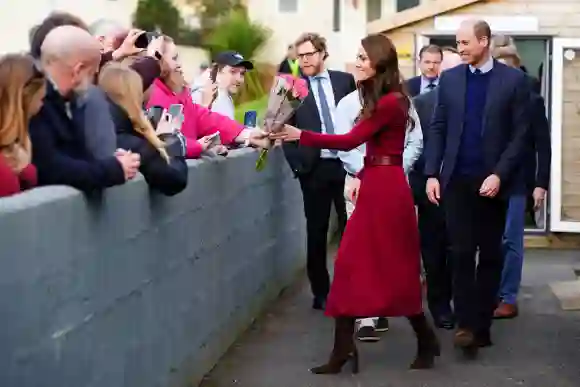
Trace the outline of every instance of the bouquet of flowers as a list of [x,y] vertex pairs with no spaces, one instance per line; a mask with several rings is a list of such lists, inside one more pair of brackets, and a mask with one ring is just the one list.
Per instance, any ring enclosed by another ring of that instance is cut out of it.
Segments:
[[[273,133],[280,130],[302,103],[309,93],[307,84],[304,79],[295,77],[289,74],[279,74],[275,79],[269,95],[267,110],[265,114],[263,125],[265,131]],[[256,170],[259,171],[263,170],[267,161],[268,149],[263,149],[256,163]]]

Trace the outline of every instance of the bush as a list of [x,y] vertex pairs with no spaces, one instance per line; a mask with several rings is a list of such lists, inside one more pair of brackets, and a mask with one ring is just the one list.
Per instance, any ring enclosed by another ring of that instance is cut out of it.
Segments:
[[219,21],[210,33],[204,46],[209,52],[212,58],[219,52],[227,50],[232,50],[237,52],[255,64],[255,69],[247,73],[244,87],[236,98],[236,103],[258,99],[265,94],[262,72],[264,71],[264,67],[259,64],[255,63],[255,57],[260,50],[267,41],[270,34],[270,30],[260,24],[250,21],[245,10],[238,9],[231,12]]
[[173,4],[171,0],[139,0],[133,18],[133,25],[137,28],[147,31],[159,31],[171,37],[175,40],[176,44],[192,46],[199,46],[201,42],[201,32],[197,30],[192,30],[186,26],[177,7]]

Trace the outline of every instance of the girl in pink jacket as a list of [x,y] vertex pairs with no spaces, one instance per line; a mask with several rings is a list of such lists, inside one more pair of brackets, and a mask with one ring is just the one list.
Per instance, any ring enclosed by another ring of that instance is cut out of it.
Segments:
[[187,139],[187,143],[186,158],[198,158],[207,147],[207,143],[202,138],[219,131],[221,140],[224,145],[234,144],[236,139],[243,131],[244,127],[235,121],[219,114],[215,113],[200,105],[194,104],[191,98],[190,93],[187,87],[183,87],[182,91],[178,93],[173,92],[168,86],[158,78],[153,84],[147,107],[158,106],[168,109],[171,104],[183,104],[183,109],[184,121],[181,129],[182,133]]
[[161,77],[155,80],[149,92],[149,96],[146,107],[157,106],[167,109],[173,104],[179,104],[183,105],[184,120],[181,131],[187,139],[186,158],[198,158],[209,145],[208,140],[203,137],[219,132],[222,144],[226,145],[239,144],[262,146],[267,146],[268,141],[258,131],[254,133],[247,129],[237,122],[219,114],[213,112],[202,106],[193,103],[189,89],[184,82],[179,63],[179,59],[176,47],[170,37],[164,37],[165,41],[163,49],[163,60],[167,65],[167,69],[163,71]]

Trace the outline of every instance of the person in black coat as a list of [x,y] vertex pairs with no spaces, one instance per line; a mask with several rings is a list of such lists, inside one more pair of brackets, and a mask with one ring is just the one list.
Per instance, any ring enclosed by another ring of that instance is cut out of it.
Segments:
[[[549,124],[546,115],[545,102],[542,96],[537,92],[539,81],[526,73],[526,77],[530,91],[529,114],[531,118],[530,135],[519,174],[523,176],[525,183],[520,189],[511,194],[504,237],[504,245],[505,259],[500,288],[500,302],[494,313],[494,317],[498,319],[506,319],[516,317],[518,313],[517,298],[521,280],[524,255],[524,233],[526,212],[531,212],[533,217],[535,212],[542,206],[549,186],[551,157],[551,140]],[[509,66],[526,72],[520,62],[520,58],[514,46],[497,47],[493,53],[495,58]]]
[[141,162],[140,171],[151,188],[168,196],[177,194],[185,189],[188,179],[188,170],[184,155],[184,148],[177,137],[173,135],[167,135],[167,142],[162,141],[157,135],[152,125],[146,117],[141,108],[143,101],[143,94],[140,77],[134,70],[121,64],[113,63],[104,67],[99,77],[99,85],[106,92],[110,107],[110,112],[117,132],[117,146],[122,149],[136,153],[141,156]]
[[98,191],[111,186],[122,184],[127,180],[133,178],[138,171],[139,165],[139,155],[123,152],[119,152],[106,158],[96,159],[86,147],[84,120],[78,109],[79,101],[85,97],[94,76],[94,70],[98,65],[100,58],[100,46],[88,32],[73,26],[60,26],[48,33],[42,45],[41,61],[43,70],[47,75],[47,90],[42,109],[30,120],[29,129],[33,150],[33,164],[38,168],[38,185],[64,185],[71,186],[85,192]]

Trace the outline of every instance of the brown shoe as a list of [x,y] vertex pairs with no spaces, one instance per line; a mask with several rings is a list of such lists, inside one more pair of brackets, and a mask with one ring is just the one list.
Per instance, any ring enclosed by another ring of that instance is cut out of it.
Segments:
[[518,316],[518,308],[516,304],[509,304],[502,302],[501,302],[499,306],[495,309],[493,318],[496,319],[510,319],[514,318]]
[[454,341],[454,346],[460,348],[464,348],[473,346],[475,341],[475,337],[473,333],[469,330],[463,329],[458,329],[455,334]]

